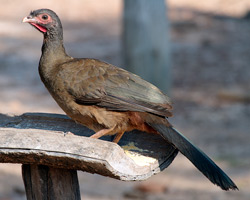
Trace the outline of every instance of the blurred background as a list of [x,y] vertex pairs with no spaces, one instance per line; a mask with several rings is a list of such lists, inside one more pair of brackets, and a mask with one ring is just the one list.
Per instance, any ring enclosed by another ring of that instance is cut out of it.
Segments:
[[[167,8],[168,32],[166,36],[168,40],[169,61],[168,66],[171,82],[168,90],[174,103],[174,117],[170,119],[172,123],[222,167],[235,182],[241,191],[225,192],[213,185],[185,158],[180,153],[169,168],[143,182],[123,182],[108,178],[82,172],[78,172],[82,198],[86,200],[131,199],[162,200],[189,200],[193,199],[214,200],[250,200],[250,194],[250,87],[250,0],[212,0],[208,1],[184,0],[167,0]],[[37,69],[41,52],[42,34],[27,24],[21,24],[22,19],[32,10],[40,8],[50,8],[58,14],[63,24],[65,46],[68,53],[74,57],[86,57],[97,58],[121,67],[125,67],[123,56],[122,28],[123,0],[45,0],[41,1],[21,0],[0,0],[0,113],[9,113],[20,114],[26,112],[38,112],[63,113],[47,92],[40,80]],[[22,181],[20,165],[6,164],[0,164],[0,200],[20,200],[25,199],[25,193]]]

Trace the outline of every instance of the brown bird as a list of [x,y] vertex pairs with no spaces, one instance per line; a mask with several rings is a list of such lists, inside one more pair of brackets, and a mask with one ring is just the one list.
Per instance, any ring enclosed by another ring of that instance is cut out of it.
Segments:
[[[99,138],[105,135],[115,135],[114,142],[118,143],[124,133],[135,129],[146,132],[159,134],[178,151],[179,151],[191,161],[211,182],[219,186],[224,190],[234,189],[238,189],[231,179],[204,153],[195,146],[168,122],[167,118],[172,116],[170,99],[156,87],[138,76],[115,66],[95,59],[81,58],[73,58],[67,55],[63,43],[63,32],[61,23],[59,18],[52,10],[46,9],[40,9],[31,12],[29,16],[26,17],[22,20],[29,23],[43,33],[44,37],[42,49],[42,54],[39,64],[39,72],[41,79],[54,99],[67,115],[77,122],[97,132],[90,137],[95,138]],[[170,163],[174,159],[176,153],[169,158]]]

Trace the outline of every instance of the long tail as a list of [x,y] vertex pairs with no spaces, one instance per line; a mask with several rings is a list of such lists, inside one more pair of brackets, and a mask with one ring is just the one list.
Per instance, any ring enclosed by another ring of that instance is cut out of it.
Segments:
[[227,190],[231,189],[234,190],[238,189],[237,187],[231,179],[212,161],[206,154],[196,147],[184,136],[174,128],[170,126],[171,127],[167,127],[166,125],[159,123],[153,123],[147,122],[150,126],[160,133],[162,137],[172,144],[185,156],[196,166],[196,168],[200,170],[211,182],[217,185],[223,189],[223,190]]

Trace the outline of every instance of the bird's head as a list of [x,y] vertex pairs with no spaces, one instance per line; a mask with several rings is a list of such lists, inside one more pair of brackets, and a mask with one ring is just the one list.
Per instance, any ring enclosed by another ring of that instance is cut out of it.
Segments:
[[33,26],[41,32],[45,34],[45,33],[49,34],[50,33],[56,33],[60,31],[61,31],[62,27],[59,17],[56,14],[56,13],[51,10],[47,9],[38,9],[40,10],[31,11],[29,15],[23,19],[23,22],[31,24]]

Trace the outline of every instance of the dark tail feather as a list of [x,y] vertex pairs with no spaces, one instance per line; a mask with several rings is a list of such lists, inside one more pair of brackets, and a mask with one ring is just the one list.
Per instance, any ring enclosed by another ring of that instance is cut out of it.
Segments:
[[185,156],[207,177],[211,182],[217,185],[223,189],[223,190],[227,190],[231,189],[233,190],[238,189],[237,187],[231,179],[212,161],[207,155],[192,144],[188,139],[175,129],[172,127],[166,127],[166,126],[162,124],[148,123],[148,124],[161,134],[162,137],[172,144]]

